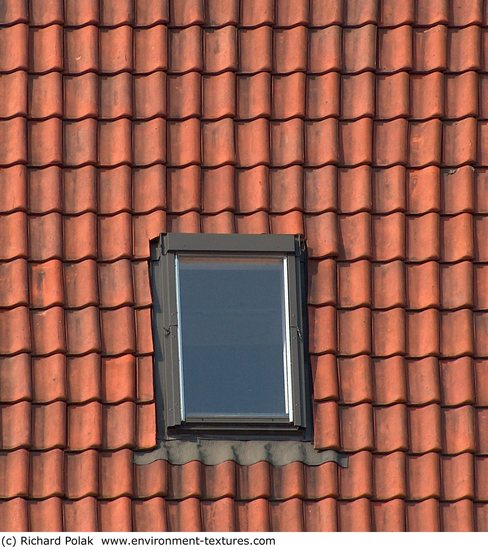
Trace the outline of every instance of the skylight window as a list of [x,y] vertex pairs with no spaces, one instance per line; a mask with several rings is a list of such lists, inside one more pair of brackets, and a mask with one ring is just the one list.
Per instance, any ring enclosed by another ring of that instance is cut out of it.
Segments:
[[248,432],[260,433],[269,431],[301,433],[306,427],[306,379],[304,367],[303,320],[304,244],[302,238],[289,235],[232,235],[164,234],[152,248],[152,279],[154,299],[154,333],[156,345],[156,378],[160,404],[160,435],[164,437],[178,432],[197,432],[201,434]]

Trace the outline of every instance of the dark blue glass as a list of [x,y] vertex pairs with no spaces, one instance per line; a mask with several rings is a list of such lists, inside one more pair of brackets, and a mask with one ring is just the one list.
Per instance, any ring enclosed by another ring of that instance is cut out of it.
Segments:
[[283,258],[210,258],[180,255],[178,259],[180,358],[182,368],[184,411],[186,417],[238,416],[245,417],[287,416],[285,381],[286,359],[286,323],[285,278]]

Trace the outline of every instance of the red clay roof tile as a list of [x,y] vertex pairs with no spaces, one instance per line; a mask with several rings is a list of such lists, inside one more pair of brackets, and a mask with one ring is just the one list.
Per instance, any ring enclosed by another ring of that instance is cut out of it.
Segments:
[[403,402],[407,401],[407,391],[406,368],[404,357],[394,356],[390,358],[377,358],[373,359],[374,392],[374,401],[378,404],[391,404],[397,402]]
[[440,459],[438,454],[433,452],[429,452],[424,454],[407,456],[407,462],[408,498],[414,501],[417,501],[440,496],[441,487],[440,486]]
[[22,259],[19,259],[7,262],[0,262],[0,307],[10,307],[18,305],[27,305],[28,301],[28,289],[27,262]]
[[63,461],[64,461],[63,451],[59,449],[45,452],[32,452],[30,455],[30,468],[31,472],[29,494],[32,498],[43,498],[63,495],[64,489]]
[[405,291],[405,272],[404,267],[401,261],[393,261],[386,263],[376,263],[372,264],[372,281],[373,285],[372,289],[373,303],[374,308],[385,309],[398,306],[404,306],[406,302]]
[[10,498],[18,496],[25,496],[28,494],[29,466],[29,452],[23,448],[17,451],[0,453],[0,494],[2,498]]
[[[46,118],[52,116],[62,116],[62,75],[56,71],[42,75],[29,75],[28,112],[30,117],[38,119]],[[12,74],[21,76],[26,73],[17,72]],[[22,98],[23,90],[19,97]]]
[[407,526],[409,531],[422,531],[431,532],[440,530],[439,507],[438,500],[434,499],[428,499],[421,502],[406,503],[407,517]]
[[404,117],[409,114],[409,93],[409,85],[410,79],[413,83],[414,75],[409,76],[407,72],[402,71],[394,74],[376,75],[376,100],[375,111],[378,118],[385,120],[391,119],[402,116]]
[[138,501],[134,500],[132,505],[133,529],[137,531],[150,531],[154,528],[158,529],[158,531],[166,531],[167,527],[165,509],[165,501],[161,498],[155,498],[151,499]]
[[407,341],[407,355],[410,357],[423,357],[429,355],[437,355],[439,351],[439,312],[432,308],[421,311],[411,311],[406,313]]
[[463,453],[456,456],[443,456],[441,459],[441,477],[442,481],[441,492],[441,499],[449,501],[453,501],[465,498],[474,498],[474,472],[473,455],[469,453]]
[[442,426],[441,416],[442,412],[440,407],[436,404],[431,404],[421,407],[413,407],[408,409],[409,417],[409,448],[411,452],[418,454],[426,453],[432,451],[440,451],[443,447],[441,432]]
[[20,306],[10,310],[0,310],[0,350],[3,355],[9,355],[21,352],[30,351],[31,347],[30,329],[29,322],[29,313],[26,307]]
[[377,499],[382,500],[388,500],[396,498],[405,498],[407,492],[406,487],[406,478],[405,474],[406,466],[406,455],[402,452],[392,452],[394,453],[383,455],[374,455],[373,459],[374,479],[374,494]]
[[114,500],[98,501],[98,527],[100,531],[131,531],[132,527],[131,514],[131,499],[127,497],[121,497]]
[[374,25],[369,24],[358,28],[344,28],[343,33],[343,68],[346,73],[354,73],[370,69],[374,70],[376,67],[377,48],[376,39],[376,29]]
[[241,75],[237,77],[237,114],[239,119],[251,119],[270,115],[271,111],[271,77],[269,73],[265,72],[260,72],[254,75]]
[[474,526],[473,523],[473,504],[471,500],[462,500],[453,503],[447,502],[440,505],[442,528],[446,531],[472,531]]
[[440,388],[439,381],[438,362],[435,357],[425,357],[427,358],[407,361],[408,395],[408,401],[415,405],[420,405],[440,401]]
[[338,514],[339,530],[346,532],[366,532],[371,530],[371,505],[369,499],[365,498],[359,498],[359,499],[348,501],[338,501]]
[[67,395],[65,380],[65,368],[66,360],[63,354],[56,354],[45,357],[37,357],[32,359],[32,371],[33,401],[37,403],[46,403],[58,400],[65,402]]
[[281,502],[275,502],[271,501],[269,505],[270,523],[270,530],[299,532],[304,530],[303,521],[302,505],[301,500],[296,498]]
[[0,28],[0,49],[4,54],[0,63],[0,71],[5,72],[20,69],[27,70],[28,62],[28,27],[24,24],[21,23],[6,27]]
[[346,119],[355,119],[364,116],[373,117],[375,110],[375,95],[374,91],[375,81],[375,77],[374,73],[369,71],[355,75],[342,75],[341,86],[341,116]]
[[[337,375],[339,379],[339,398],[342,403],[347,404],[355,404],[363,402],[371,402],[373,395],[373,384],[370,361],[368,356],[363,355],[356,357],[342,357],[337,359]],[[355,383],[351,382],[355,379]]]
[[96,499],[92,497],[87,497],[79,500],[65,500],[63,503],[63,512],[64,528],[69,531],[86,532],[97,530],[97,512]]
[[322,73],[333,70],[339,71],[341,68],[342,30],[337,24],[323,28],[310,30],[309,39],[308,66],[308,70],[312,73]]
[[5,403],[31,399],[32,394],[31,368],[29,356],[26,352],[8,357],[2,357],[0,360],[0,402]]
[[[372,322],[373,320],[373,355],[381,357],[405,354],[406,349],[405,334],[405,317],[404,310],[400,308],[396,308],[384,311],[373,311]],[[379,334],[384,334],[384,337],[379,337]]]
[[341,446],[339,430],[339,408],[336,401],[324,401],[314,403],[314,445],[317,449],[338,448]]
[[371,275],[369,262],[365,260],[360,260],[355,262],[351,262],[337,263],[337,272],[338,302],[340,307],[347,308],[362,306],[367,306],[371,304]]
[[415,264],[408,264],[406,267],[407,285],[407,305],[409,309],[417,310],[424,309],[431,307],[437,307],[440,305],[439,270],[439,266],[438,262],[428,261],[427,262]]
[[31,501],[27,501],[27,505],[29,517],[29,527],[36,531],[62,531],[62,500],[58,497],[53,497],[45,500]]
[[340,75],[336,72],[331,72],[321,75],[309,75],[307,79],[306,88],[306,116],[310,119],[319,119],[331,116],[338,116],[340,111],[340,95],[339,91],[340,81]]
[[[352,452],[368,449],[370,450],[374,448],[373,422],[373,410],[370,403],[364,403],[352,406],[344,406],[340,407],[341,434],[341,447],[345,450]],[[360,472],[356,472],[360,482],[366,474],[366,470],[371,471],[371,467],[367,468],[362,466]],[[367,455],[365,460],[370,461],[372,456],[368,453],[362,453],[361,456]],[[341,470],[341,474],[347,477],[351,474],[345,470]],[[354,425],[356,432],[351,429]],[[364,464],[363,460],[360,460],[360,464]],[[344,494],[343,487],[340,494]],[[353,498],[352,493],[348,498]]]
[[414,29],[414,57],[414,69],[419,72],[429,72],[435,70],[445,70],[447,67],[447,45],[448,33],[447,28],[443,25],[437,25],[430,28],[418,28]]

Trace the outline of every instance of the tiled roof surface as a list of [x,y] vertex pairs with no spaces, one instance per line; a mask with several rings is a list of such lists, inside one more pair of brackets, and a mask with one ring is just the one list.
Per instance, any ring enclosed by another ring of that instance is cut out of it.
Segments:
[[[160,0],[2,0],[0,14],[0,530],[234,530],[488,530],[488,3],[478,0]],[[315,446],[347,451],[350,458],[348,469],[329,463],[314,468],[295,463],[277,469],[264,462],[251,466],[154,463],[135,467],[131,453],[155,446],[155,412],[152,381],[151,299],[147,265],[149,240],[163,231],[263,233],[305,233],[310,250],[309,339],[314,377]]]

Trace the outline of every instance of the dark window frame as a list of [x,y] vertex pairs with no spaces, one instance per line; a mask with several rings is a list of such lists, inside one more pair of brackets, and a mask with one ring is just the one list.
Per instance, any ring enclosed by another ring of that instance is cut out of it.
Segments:
[[[155,385],[158,436],[160,440],[185,436],[238,438],[264,438],[269,439],[270,435],[277,438],[311,440],[311,389],[310,370],[307,360],[306,339],[306,248],[304,238],[299,235],[188,234],[178,233],[166,233],[151,242],[151,255],[150,270],[153,299],[153,322]],[[288,301],[291,380],[290,384],[293,402],[293,420],[278,418],[246,417],[194,418],[182,421],[180,397],[181,391],[178,333],[176,254],[195,254],[210,257],[215,257],[227,254],[240,257],[287,257],[287,287],[289,291]]]

